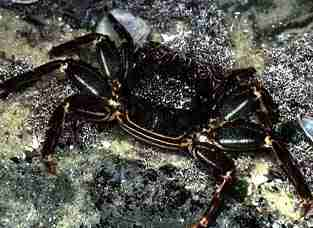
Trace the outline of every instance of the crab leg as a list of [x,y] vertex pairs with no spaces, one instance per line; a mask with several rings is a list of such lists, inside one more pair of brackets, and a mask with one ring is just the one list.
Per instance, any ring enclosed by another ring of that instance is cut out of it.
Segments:
[[111,105],[109,100],[105,98],[100,97],[91,95],[74,95],[69,97],[60,105],[56,108],[51,117],[48,124],[48,129],[46,133],[46,136],[41,153],[43,160],[47,167],[48,173],[52,174],[56,174],[56,164],[52,160],[52,155],[55,151],[56,146],[59,138],[61,136],[64,125],[64,122],[66,115],[71,115],[77,119],[82,119],[94,122],[109,122],[114,120],[114,112]]
[[213,174],[217,179],[220,183],[214,193],[211,201],[208,207],[201,217],[197,224],[192,225],[192,228],[202,228],[207,227],[215,222],[217,216],[218,216],[221,203],[222,203],[222,197],[229,189],[235,180],[235,165],[233,161],[229,158],[220,150],[214,146],[207,143],[195,142],[192,151],[193,156],[209,167],[213,168]]
[[254,94],[256,97],[258,101],[256,112],[259,119],[259,123],[265,127],[265,128],[272,129],[273,124],[273,120],[276,121],[277,115],[273,110],[274,106],[274,102],[273,102],[272,98],[266,89],[264,89],[261,83],[262,82],[257,82],[255,86],[254,87]]
[[128,73],[129,67],[129,62],[130,56],[133,50],[133,45],[132,41],[126,41],[120,44],[121,45],[118,49],[116,45],[108,36],[97,33],[90,33],[52,48],[49,52],[50,57],[58,57],[73,53],[79,53],[82,47],[92,44],[94,47],[89,47],[96,50],[98,62],[99,62],[103,72],[107,77],[112,79],[120,77],[120,74],[124,74]]
[[73,53],[77,52],[84,46],[89,45],[96,41],[100,40],[103,36],[103,35],[96,33],[90,33],[76,38],[75,39],[59,45],[55,47],[52,48],[49,52],[49,56],[52,57],[58,57]]
[[209,206],[203,214],[197,224],[192,225],[192,228],[205,228],[214,223],[218,215],[221,203],[222,203],[222,197],[229,188],[234,181],[234,176],[233,178],[234,171],[228,171],[225,175],[221,176],[222,182],[218,187],[213,194],[213,197]]
[[[298,115],[298,122],[300,126],[303,130],[308,138],[313,142],[313,114],[308,114],[304,115]],[[304,199],[304,202],[302,204],[302,208],[304,209],[303,214],[304,215],[313,213],[313,200],[311,195],[309,194],[308,193],[309,189],[306,189],[301,192],[303,192],[302,194],[303,196],[299,195]]]
[[[256,79],[254,75],[256,72],[255,68],[249,67],[250,68],[238,69],[234,69],[226,73],[225,79],[227,79],[226,84],[222,89],[227,88],[226,96],[220,97],[217,101],[219,108],[224,109],[223,104],[225,107],[229,107],[233,106],[233,109],[227,108],[232,111],[223,115],[226,121],[231,121],[237,119],[241,116],[244,120],[247,117],[242,115],[244,115],[245,111],[250,111],[256,112],[257,118],[258,118],[257,122],[267,128],[271,129],[273,122],[275,122],[278,116],[273,110],[275,106],[271,96],[260,81]],[[224,94],[222,92],[216,94]]]
[[80,49],[84,46],[92,44],[94,46],[90,48],[96,49],[97,58],[101,68],[105,75],[109,78],[113,80],[118,80],[123,83],[126,79],[131,67],[132,55],[134,51],[134,43],[132,38],[128,31],[123,27],[111,13],[107,13],[107,18],[112,27],[111,30],[107,28],[109,30],[101,33],[91,33],[74,39],[58,46],[54,47],[48,52],[51,57],[56,57],[63,56],[70,53],[78,53]]
[[[220,127],[209,132],[209,137],[215,139],[215,143],[217,147],[224,151],[251,151],[259,149],[259,150],[267,148],[270,148],[286,174],[288,178],[295,187],[297,191],[301,198],[306,199],[313,199],[311,192],[302,174],[298,168],[293,158],[282,142],[277,140],[273,139],[268,131],[262,127],[258,125],[247,122],[240,120],[236,121],[223,123]],[[228,139],[223,136],[224,135],[228,136]]]
[[111,89],[106,80],[103,80],[103,77],[95,68],[88,64],[78,60],[68,59],[63,60],[56,60],[42,65],[36,68],[21,75],[7,80],[0,84],[0,98],[4,99],[6,97],[11,93],[21,91],[26,88],[31,86],[38,81],[43,77],[47,77],[48,73],[52,72],[56,70],[64,71],[66,76],[73,81],[76,86],[90,94],[104,96],[110,95]]
[[131,62],[134,45],[131,36],[123,26],[109,13],[108,18],[112,25],[120,40],[118,41],[110,39],[109,34],[105,35],[97,33],[88,34],[77,38],[73,40],[52,48],[48,54],[53,57],[62,56],[69,53],[76,52],[83,46],[95,42],[95,47],[97,54],[98,61],[102,69],[103,76],[97,69],[82,61],[77,61],[72,59],[56,60],[42,65],[17,77],[12,78],[0,84],[0,99],[4,99],[6,97],[12,92],[20,91],[32,85],[43,76],[58,69],[65,72],[68,76],[73,76],[74,81],[81,88],[89,90],[88,92],[95,95],[108,96],[107,92],[110,91],[105,81],[108,79],[114,80],[125,81],[130,69]]
[[294,160],[291,156],[288,150],[279,142],[275,140],[267,139],[266,140],[267,144],[271,146],[272,146],[275,155],[277,159],[280,163],[283,170],[284,170],[288,177],[295,187],[299,195],[303,198],[312,198],[312,195],[308,186],[305,181],[303,176],[300,171],[295,164]]
[[144,128],[143,128],[132,121],[130,120],[128,115],[127,113],[119,116],[118,117],[119,122],[122,129],[131,135],[139,140],[148,143],[146,144],[154,145],[161,148],[172,150],[182,150],[186,149],[189,145],[185,136],[185,135],[180,136],[176,137],[170,137],[150,131]]
[[305,181],[304,177],[296,165],[294,160],[287,149],[279,142],[275,140],[270,139],[270,137],[269,137],[265,140],[267,145],[271,146],[273,151],[276,158],[279,162],[281,167],[287,175],[288,179],[292,182],[297,192],[303,201],[301,206],[303,211],[302,212],[302,216],[306,216],[305,215],[313,212],[313,197],[309,187]]
[[234,181],[235,166],[233,161],[229,158],[219,149],[215,145],[194,141],[191,137],[183,135],[178,137],[168,137],[150,131],[139,126],[130,120],[127,114],[121,114],[116,118],[119,120],[121,128],[138,139],[151,145],[154,145],[162,148],[176,150],[187,151],[200,161],[213,170],[213,175],[221,182],[213,194],[213,197],[208,208],[204,213],[199,221],[199,223],[191,226],[197,228],[206,227],[211,224],[213,224],[219,212],[222,196],[229,188]]
[[7,97],[10,93],[19,91],[30,86],[39,80],[40,80],[41,76],[53,71],[61,67],[65,62],[62,60],[56,60],[40,66],[17,77],[13,77],[13,78],[7,80],[0,84],[0,98],[5,99],[3,98]]

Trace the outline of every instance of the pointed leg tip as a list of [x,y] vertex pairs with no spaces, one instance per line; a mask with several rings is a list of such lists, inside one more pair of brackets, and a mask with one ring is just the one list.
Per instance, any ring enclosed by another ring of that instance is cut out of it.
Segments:
[[[194,228],[206,228],[213,224],[213,220],[209,218],[211,217],[205,215],[203,216],[202,216],[198,223],[194,224],[193,224],[189,227]],[[215,222],[215,219],[214,220]]]
[[313,216],[313,199],[308,199],[310,200],[304,200],[301,204],[300,206],[301,210],[301,217],[312,216]]

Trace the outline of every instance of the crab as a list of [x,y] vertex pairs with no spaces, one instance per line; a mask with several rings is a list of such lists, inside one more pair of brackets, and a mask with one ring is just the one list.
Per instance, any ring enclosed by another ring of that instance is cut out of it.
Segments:
[[[232,69],[224,73],[220,68],[181,54],[160,43],[148,39],[149,29],[142,20],[123,10],[114,10],[107,13],[100,22],[97,30],[52,48],[49,53],[51,57],[59,57],[77,54],[86,45],[90,52],[95,51],[97,62],[88,62],[72,57],[55,59],[19,76],[7,80],[0,84],[0,98],[4,99],[11,93],[22,91],[49,73],[58,70],[62,71],[77,87],[81,89],[81,93],[68,97],[55,109],[49,121],[41,151],[41,160],[46,165],[48,174],[57,175],[57,165],[53,158],[58,141],[61,136],[66,116],[94,122],[106,123],[115,122],[126,132],[140,141],[149,145],[190,155],[210,168],[218,184],[211,201],[201,217],[193,227],[207,227],[213,223],[218,215],[222,197],[235,181],[235,163],[224,153],[231,151],[240,152],[264,150],[270,150],[282,165],[283,169],[301,197],[304,201],[303,206],[307,212],[312,206],[312,195],[300,171],[282,142],[272,137],[272,126],[276,119],[277,110],[270,95],[256,77],[254,68]],[[140,30],[143,26],[145,31]]]

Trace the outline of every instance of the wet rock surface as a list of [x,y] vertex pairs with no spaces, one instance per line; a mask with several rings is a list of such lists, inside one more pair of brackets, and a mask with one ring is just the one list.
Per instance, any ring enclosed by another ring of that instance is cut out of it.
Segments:
[[[116,128],[96,126],[82,122],[78,128],[78,146],[73,136],[70,120],[60,141],[56,156],[59,171],[57,177],[49,177],[39,161],[35,159],[31,164],[26,158],[31,150],[39,148],[50,115],[55,107],[67,96],[78,91],[68,82],[63,82],[60,74],[52,73],[49,77],[24,93],[10,96],[8,100],[1,103],[0,126],[9,126],[4,116],[12,105],[16,103],[32,111],[21,118],[23,133],[16,134],[16,129],[8,129],[11,139],[4,142],[11,145],[17,142],[24,147],[12,147],[10,152],[0,152],[0,227],[116,227],[117,223],[123,226],[143,227],[148,224],[154,227],[181,227],[196,221],[210,200],[215,184],[206,169],[190,159],[140,144]],[[18,45],[14,47],[3,44],[0,66],[0,81],[48,61],[45,55],[50,47],[85,32],[100,16],[103,8],[124,8],[148,21],[154,30],[161,34],[164,43],[183,54],[217,65],[223,70],[242,65],[240,61],[245,57],[245,66],[257,63],[261,66],[259,73],[263,82],[279,106],[280,120],[276,127],[277,134],[289,142],[289,149],[313,191],[313,148],[295,122],[297,113],[313,112],[312,43],[310,12],[312,2],[291,0],[281,8],[281,1],[196,1],[146,1],[83,1],[42,1],[27,5],[6,1],[0,10],[2,35],[9,34]],[[293,187],[270,154],[250,154],[234,156],[238,170],[239,181],[225,198],[225,203],[214,227],[285,227],[313,227],[313,218],[309,217],[298,221],[291,217],[296,211],[282,212],[281,207],[294,207],[297,198]],[[234,32],[238,32],[246,39],[239,39],[242,45],[234,44]],[[244,46],[244,56],[235,49]],[[17,20],[17,24],[8,26],[13,19]],[[276,201],[287,202],[277,206]],[[267,169],[257,163],[266,164]],[[14,115],[9,119],[18,119]],[[278,20],[274,15],[280,15]]]
[[[197,180],[190,180],[190,175],[198,175],[190,169],[179,169],[169,164],[162,166],[157,169],[147,168],[141,163],[135,162],[127,162],[129,164],[117,167],[116,163],[107,164],[98,171],[95,178],[95,186],[96,206],[102,213],[102,223],[112,226],[117,224],[124,225],[132,223],[142,226],[149,225],[159,227],[169,226],[171,224],[177,226],[182,226],[187,223],[192,223],[193,217],[201,211],[201,207],[205,205],[207,200],[207,189],[202,187],[208,184],[206,179],[200,172]],[[194,188],[195,184],[199,188]]]
[[311,31],[313,18],[312,17],[313,2],[302,0],[287,0],[289,1],[279,0],[251,1],[252,0],[231,0],[229,1],[219,1],[218,5],[230,15],[233,17],[239,15],[243,17],[245,21],[251,25],[255,34],[255,41],[260,44],[264,42],[268,43],[269,42],[275,46],[284,44],[284,41],[289,41],[298,36]]

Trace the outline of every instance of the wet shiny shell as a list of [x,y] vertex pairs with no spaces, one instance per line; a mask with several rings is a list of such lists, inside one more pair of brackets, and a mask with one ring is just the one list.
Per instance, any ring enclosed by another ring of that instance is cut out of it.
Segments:
[[135,55],[135,66],[127,82],[127,87],[131,89],[131,94],[137,97],[140,97],[153,105],[182,110],[191,110],[195,108],[200,108],[199,105],[203,103],[212,107],[214,103],[214,97],[216,90],[224,85],[224,76],[216,69],[208,64],[197,62],[194,59],[183,56],[167,47],[160,45],[148,43],[137,51]]
[[264,141],[266,134],[262,128],[258,125],[250,122],[246,122],[242,121],[242,123],[233,125],[225,126],[216,130],[215,133],[215,137],[214,137],[216,141],[223,150],[230,151],[250,151],[248,150],[254,151],[264,147]]
[[131,110],[132,119],[137,123],[156,132],[172,136],[180,135],[191,130],[192,126],[206,125],[215,103],[213,95],[218,88],[223,86],[224,81],[222,75],[213,70],[211,66],[196,62],[191,58],[186,58],[174,51],[164,46],[150,43],[145,45],[135,53],[135,63],[132,71],[127,80],[126,92],[129,105],[129,110]]

